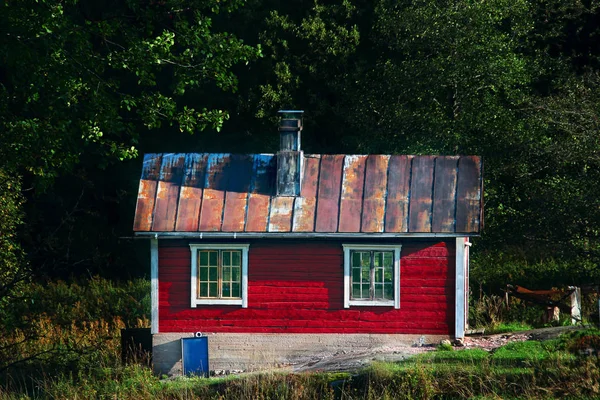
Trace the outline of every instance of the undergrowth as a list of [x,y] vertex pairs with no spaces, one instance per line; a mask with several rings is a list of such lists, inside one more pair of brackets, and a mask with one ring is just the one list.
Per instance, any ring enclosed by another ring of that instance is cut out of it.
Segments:
[[148,282],[141,281],[119,285],[97,278],[84,285],[57,282],[32,287],[26,301],[1,317],[0,350],[4,364],[0,364],[0,399],[164,399],[349,399],[541,398],[600,398],[600,363],[597,355],[600,348],[600,332],[594,328],[569,333],[558,339],[542,342],[529,341],[509,344],[490,353],[480,349],[450,351],[449,346],[396,363],[376,363],[353,375],[346,373],[259,373],[219,378],[198,378],[161,379],[153,374],[146,364],[122,365],[120,358],[120,328],[148,326]]

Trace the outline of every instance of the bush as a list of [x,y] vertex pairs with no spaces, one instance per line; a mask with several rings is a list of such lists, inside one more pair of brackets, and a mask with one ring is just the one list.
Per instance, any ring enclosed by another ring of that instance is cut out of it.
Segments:
[[[6,370],[16,376],[34,376],[42,374],[58,375],[72,372],[76,374],[83,370],[89,372],[90,368],[114,367],[119,365],[120,355],[120,329],[126,327],[148,327],[150,307],[149,302],[150,290],[148,281],[139,280],[118,284],[97,277],[84,284],[57,282],[29,285],[26,289],[23,301],[19,302],[9,311],[14,317],[0,320],[0,372]],[[13,324],[18,320],[20,324]]]

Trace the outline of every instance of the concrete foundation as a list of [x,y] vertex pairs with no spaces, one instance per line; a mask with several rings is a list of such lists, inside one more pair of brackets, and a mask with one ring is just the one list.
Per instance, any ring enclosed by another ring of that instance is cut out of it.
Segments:
[[[438,343],[442,339],[448,339],[448,336],[432,335],[378,334],[283,334],[231,333],[208,333],[210,370],[256,370],[287,366],[305,362],[317,355],[347,352],[357,352],[380,351],[387,348],[391,351],[398,348],[409,347],[415,344],[425,344]],[[182,375],[181,338],[194,336],[194,333],[160,333],[153,335],[153,361],[155,374],[164,375]]]

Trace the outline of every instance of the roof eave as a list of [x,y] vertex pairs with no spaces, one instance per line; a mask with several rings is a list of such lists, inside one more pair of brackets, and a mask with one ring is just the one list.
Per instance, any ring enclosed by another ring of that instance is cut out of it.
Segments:
[[135,232],[136,236],[140,237],[170,239],[246,239],[269,238],[302,239],[314,238],[365,239],[382,239],[405,238],[444,238],[469,237],[477,237],[481,234],[476,232],[454,233],[409,232],[401,233],[347,233],[307,232],[151,232]]

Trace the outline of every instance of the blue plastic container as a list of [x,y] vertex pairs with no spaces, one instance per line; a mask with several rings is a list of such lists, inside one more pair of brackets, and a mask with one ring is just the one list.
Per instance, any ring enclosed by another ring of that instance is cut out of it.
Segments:
[[185,338],[181,338],[183,373],[185,375],[198,375],[209,376],[209,364],[208,341],[208,337],[204,336],[199,337]]

